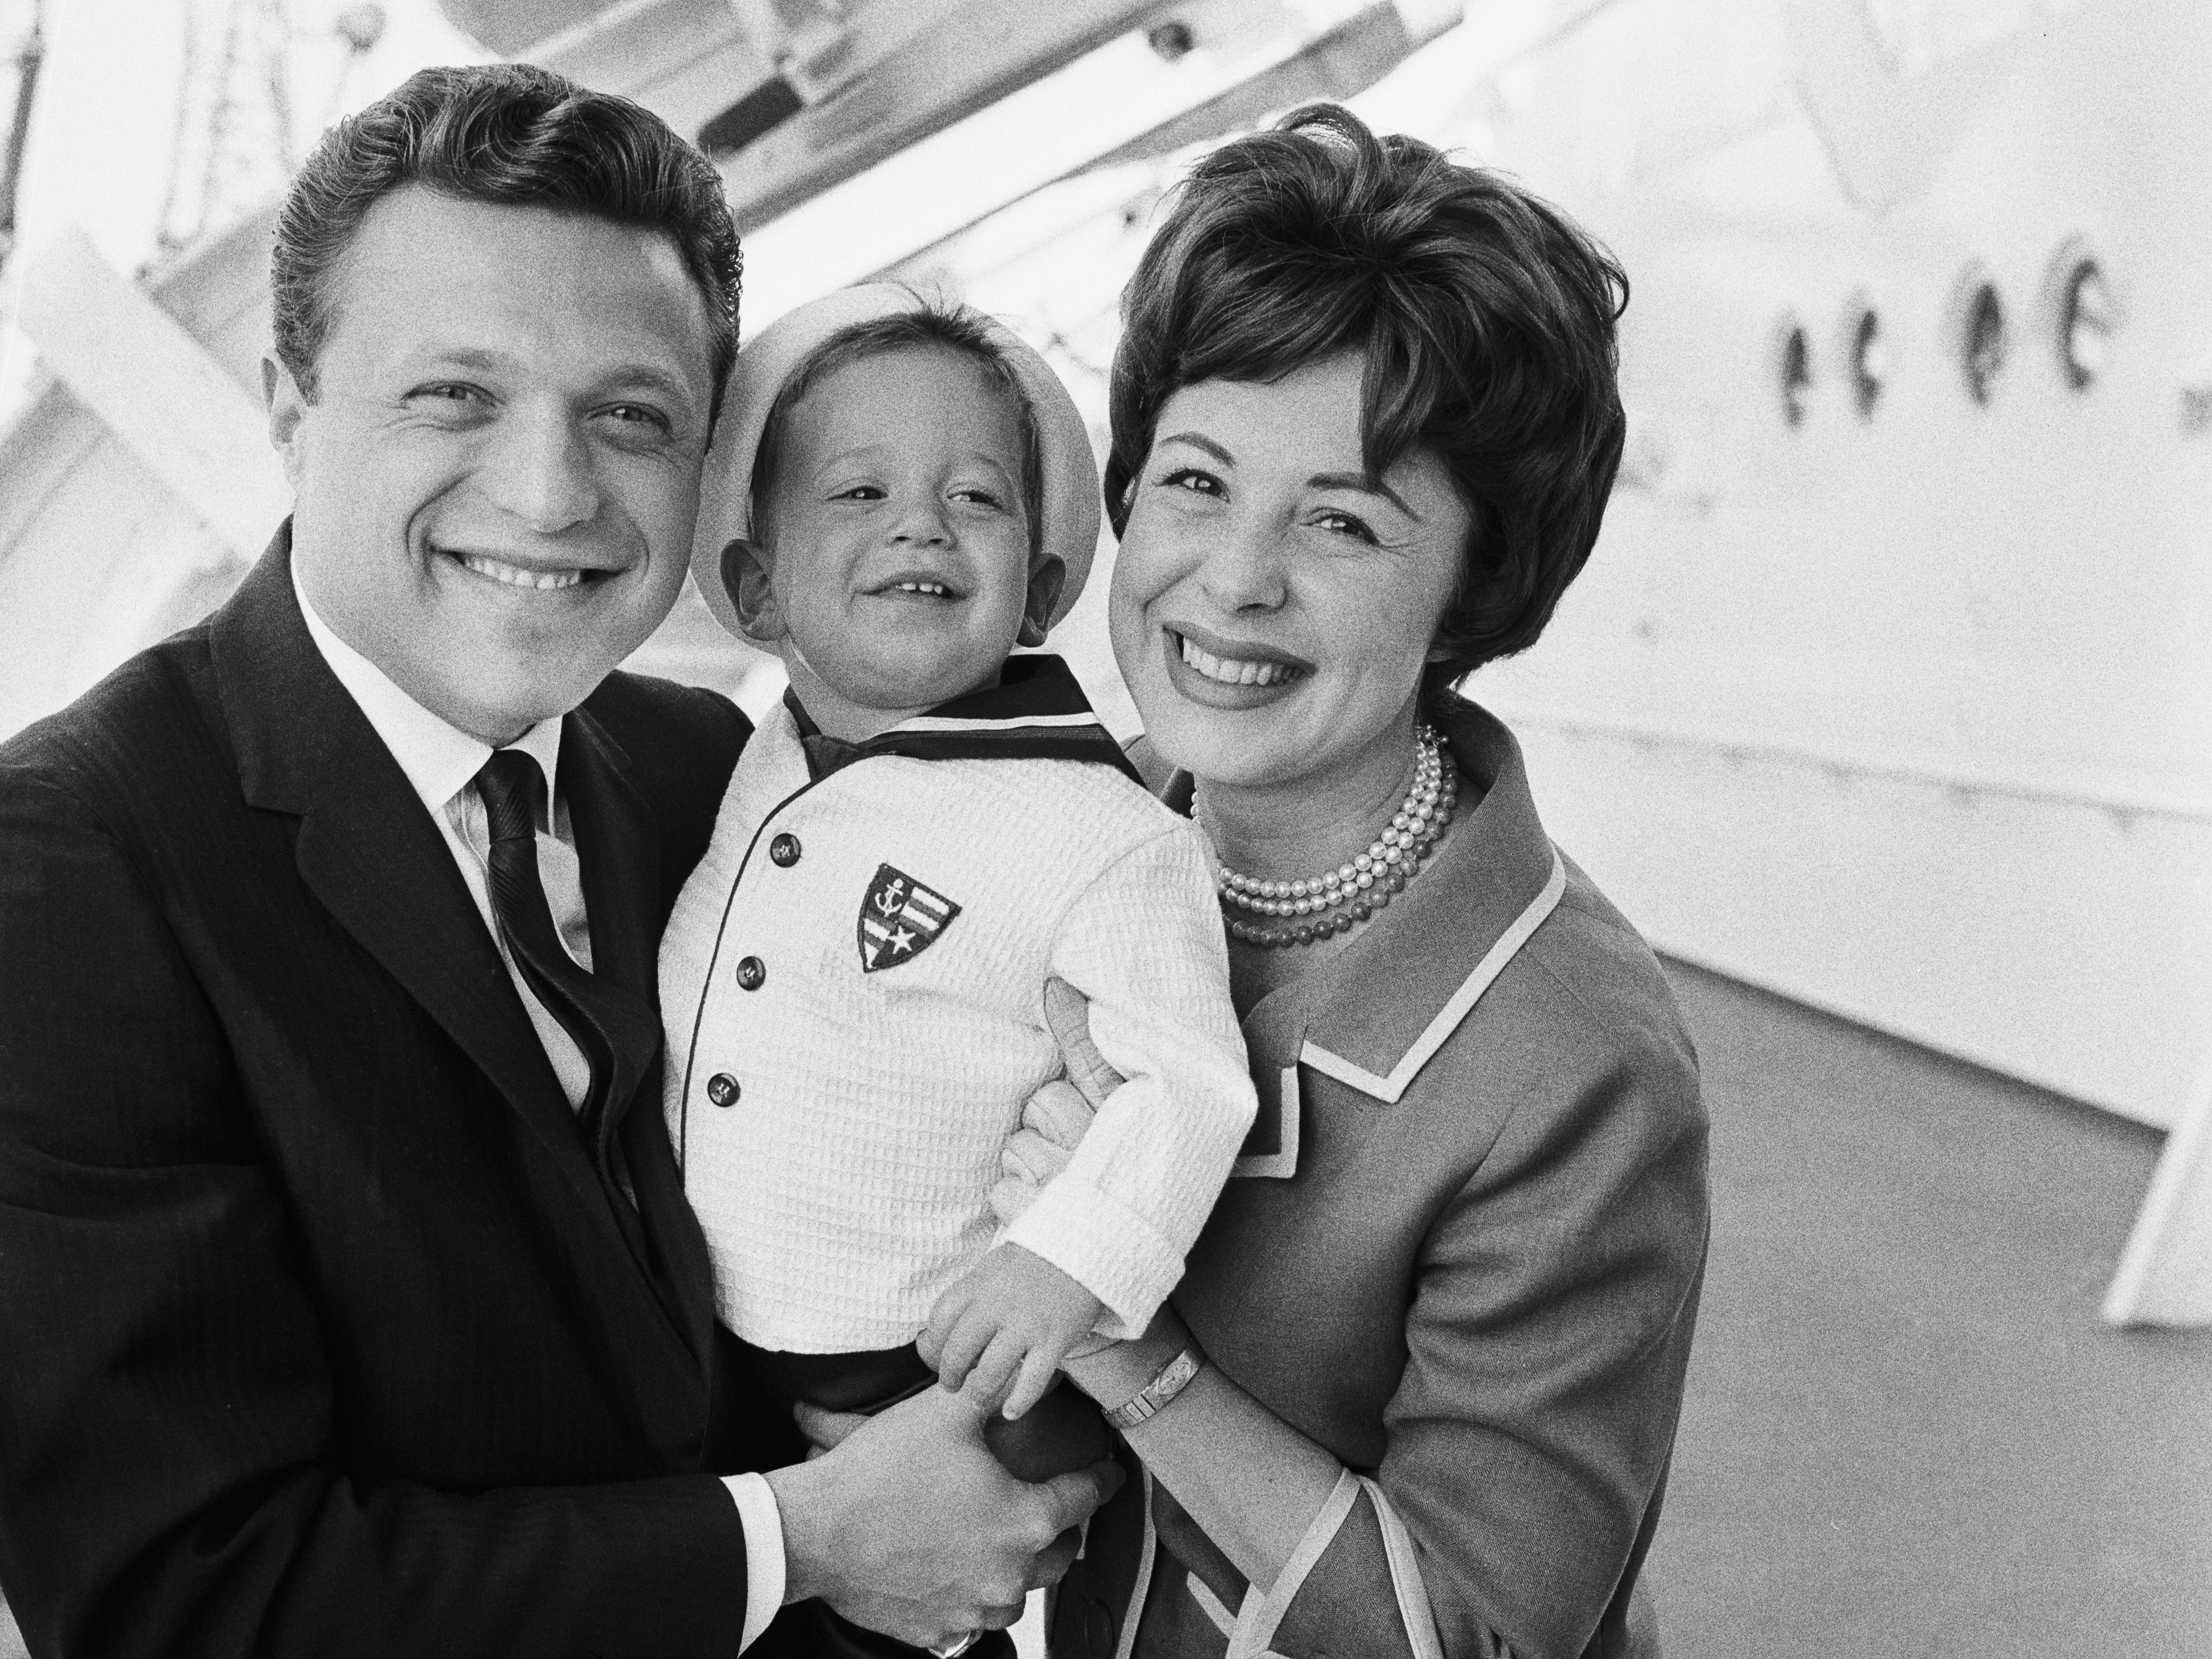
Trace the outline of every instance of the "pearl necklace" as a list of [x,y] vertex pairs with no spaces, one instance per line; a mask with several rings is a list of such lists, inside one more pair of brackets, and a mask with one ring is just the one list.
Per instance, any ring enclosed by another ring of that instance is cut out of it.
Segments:
[[1371,917],[1415,875],[1450,820],[1456,796],[1455,771],[1444,764],[1441,738],[1425,723],[1417,729],[1417,757],[1413,785],[1389,825],[1365,851],[1335,869],[1310,878],[1288,881],[1260,880],[1222,867],[1216,884],[1224,906],[1268,917],[1307,918],[1287,929],[1269,929],[1255,925],[1232,914],[1226,923],[1231,936],[1245,943],[1282,948],[1308,943],[1345,931]]

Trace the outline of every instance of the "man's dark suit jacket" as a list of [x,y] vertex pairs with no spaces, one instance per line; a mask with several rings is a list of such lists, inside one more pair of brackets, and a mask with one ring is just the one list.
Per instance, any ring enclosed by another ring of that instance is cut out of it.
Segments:
[[[439,829],[305,630],[283,538],[209,622],[140,655],[66,711],[0,746],[0,1582],[35,1655],[733,1655],[746,1593],[743,1533],[732,1499],[704,1469],[786,1459],[769,1414],[721,1402],[718,1448],[707,1448],[714,1329],[709,1262],[668,1148],[655,1069],[621,1124],[637,1221],[619,1214]],[[651,998],[659,927],[706,841],[748,723],[722,698],[617,673],[567,720],[561,767],[580,859],[597,971]]]

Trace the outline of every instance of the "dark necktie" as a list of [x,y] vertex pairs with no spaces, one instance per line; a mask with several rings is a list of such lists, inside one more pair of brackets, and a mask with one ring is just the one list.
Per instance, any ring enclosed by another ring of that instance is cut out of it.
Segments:
[[475,784],[485,806],[489,830],[489,887],[501,934],[526,984],[579,1046],[590,1065],[590,1082],[578,1118],[604,1173],[614,1173],[609,1154],[612,1134],[659,1050],[659,1017],[646,1001],[592,974],[571,959],[560,940],[540,877],[534,839],[545,780],[536,760],[517,749],[495,752],[477,774]]

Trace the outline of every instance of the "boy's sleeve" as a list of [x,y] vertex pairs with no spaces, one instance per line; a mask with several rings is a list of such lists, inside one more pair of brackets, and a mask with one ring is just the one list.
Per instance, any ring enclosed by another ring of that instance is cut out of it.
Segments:
[[1091,1034],[1103,1056],[1127,1081],[1108,1098],[1067,1164],[1004,1235],[1075,1278],[1106,1305],[1099,1334],[1120,1339],[1140,1333],[1173,1287],[1256,1114],[1256,1101],[1230,994],[1224,933],[1213,883],[1195,830],[1177,821],[1115,859],[1077,897],[1057,926],[1051,970],[1089,999]]

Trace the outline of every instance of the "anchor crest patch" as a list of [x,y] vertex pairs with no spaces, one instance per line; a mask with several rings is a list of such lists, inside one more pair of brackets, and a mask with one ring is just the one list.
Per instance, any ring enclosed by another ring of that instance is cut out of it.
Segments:
[[880,865],[862,901],[858,921],[857,939],[864,972],[889,968],[916,957],[937,941],[963,908],[887,863]]

